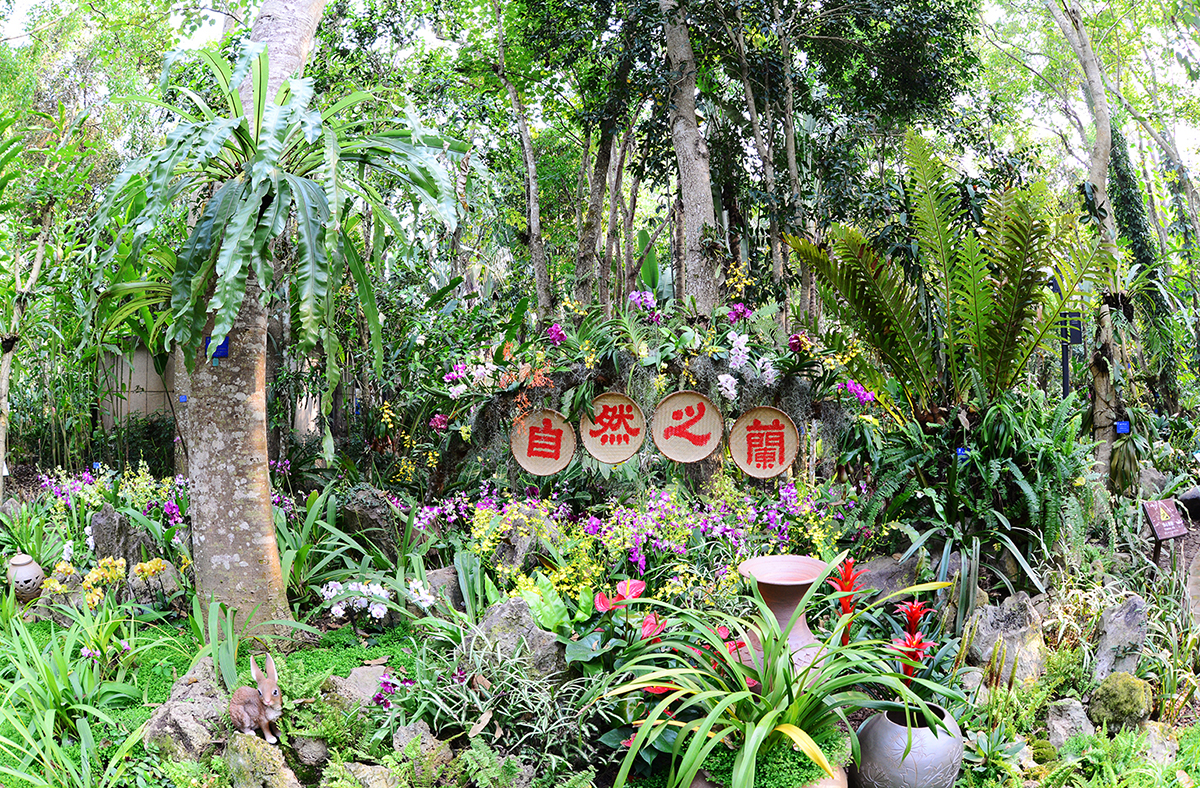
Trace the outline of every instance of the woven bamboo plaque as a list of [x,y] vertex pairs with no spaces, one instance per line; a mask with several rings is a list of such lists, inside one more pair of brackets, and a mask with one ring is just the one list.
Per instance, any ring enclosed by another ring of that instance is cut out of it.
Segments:
[[645,442],[646,422],[644,414],[633,400],[622,394],[610,392],[596,397],[592,402],[594,419],[584,415],[580,423],[580,439],[585,449],[600,462],[615,464],[625,461],[635,454]]
[[576,447],[576,436],[573,428],[560,413],[549,409],[539,409],[524,415],[515,420],[510,435],[510,443],[514,456],[522,468],[534,475],[545,476],[554,474],[564,469],[570,462]]
[[729,439],[730,452],[735,463],[746,474],[756,478],[771,478],[784,472],[797,457],[799,444],[799,433],[791,419],[780,410],[769,407],[757,407],[741,415],[732,426]]
[[720,412],[709,399],[694,391],[680,391],[667,396],[657,406],[653,417],[652,432],[654,442],[662,453],[671,460],[687,463],[700,461],[712,454],[720,445],[723,432],[723,418]]

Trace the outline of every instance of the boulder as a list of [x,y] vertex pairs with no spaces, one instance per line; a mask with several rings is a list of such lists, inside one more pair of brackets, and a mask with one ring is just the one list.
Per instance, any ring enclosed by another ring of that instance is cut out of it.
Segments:
[[329,761],[329,749],[324,739],[298,736],[290,739],[291,746],[299,763],[309,767],[318,767]]
[[[427,723],[421,719],[412,724],[398,728],[393,735],[392,741],[393,749],[404,754],[417,756],[422,767],[438,768],[447,764],[454,758],[449,744],[435,737]],[[414,746],[415,753],[409,750],[410,744],[415,740],[420,742]]]
[[143,529],[128,522],[125,518],[115,511],[111,504],[107,503],[99,510],[93,513],[89,523],[94,544],[94,552],[97,558],[112,557],[125,559],[127,568],[143,560],[143,555],[153,556],[158,554],[158,547],[152,536]]
[[1157,765],[1162,766],[1172,763],[1175,759],[1179,749],[1179,744],[1176,734],[1170,726],[1160,722],[1148,721],[1143,723],[1142,730],[1145,735],[1146,759]]
[[380,680],[388,670],[386,665],[355,667],[347,677],[331,676],[325,686],[327,693],[342,701],[342,705],[366,707],[371,705],[373,697],[380,691]]
[[429,590],[434,596],[444,600],[453,608],[460,611],[465,610],[465,604],[459,581],[457,570],[454,566],[447,567],[426,572],[426,583]]
[[1086,713],[1082,703],[1078,700],[1073,698],[1065,698],[1048,704],[1048,740],[1056,749],[1061,748],[1066,741],[1075,735],[1082,734],[1090,735],[1094,734],[1095,730]]
[[1196,486],[1176,496],[1177,500],[1192,521],[1193,523],[1200,522],[1200,486]]
[[169,700],[160,706],[149,719],[143,732],[144,745],[156,744],[169,759],[198,761],[206,756],[215,745],[222,723],[223,716],[227,714],[228,700],[217,679],[212,659],[208,656],[200,661],[172,687]]
[[475,644],[478,638],[483,638],[487,645],[494,649],[505,659],[523,655],[527,657],[529,674],[543,678],[561,674],[566,670],[565,651],[555,635],[538,628],[532,618],[527,602],[519,597],[513,597],[490,607],[477,629],[479,635],[469,641],[464,640],[464,647]]
[[[863,566],[863,574],[860,581],[865,590],[875,589],[879,591],[877,599],[882,599],[897,591],[915,585],[918,559],[915,555],[902,563],[892,556],[884,556],[871,560]],[[898,597],[895,601],[900,601]]]
[[513,574],[524,572],[537,554],[540,539],[552,542],[557,540],[557,529],[545,514],[536,507],[528,504],[517,504],[506,510],[503,518],[506,529],[499,537],[491,557],[491,565],[495,567],[508,566]]
[[401,782],[387,767],[353,762],[336,764],[326,769],[320,786],[326,787],[335,785],[339,788],[347,788],[347,786],[357,786],[357,788],[399,788]]
[[21,503],[15,498],[9,497],[0,506],[0,515],[10,519],[15,517],[19,514]]
[[224,757],[229,773],[232,788],[301,788],[301,784],[285,760],[281,750],[255,735],[235,732],[229,742]]
[[1120,604],[1106,609],[1102,612],[1098,629],[1099,635],[1093,666],[1093,676],[1098,683],[1114,672],[1134,673],[1136,669],[1147,634],[1148,622],[1146,602],[1139,595],[1133,595]]
[[[339,523],[343,531],[381,549],[391,562],[396,560],[403,535],[394,507],[386,493],[369,485],[362,484],[351,488],[342,504]],[[420,542],[421,534],[414,529],[412,536],[416,545]]]
[[1152,708],[1153,698],[1150,684],[1126,672],[1116,672],[1109,675],[1093,693],[1088,709],[1088,717],[1097,726],[1107,725],[1110,731],[1115,731],[1120,728],[1136,728],[1148,719]]
[[1041,618],[1024,591],[1003,600],[1000,605],[987,605],[977,609],[970,619],[970,628],[973,634],[967,657],[969,663],[978,666],[988,665],[997,649],[1002,647],[1004,658],[1001,680],[1006,682],[1012,675],[1019,681],[1039,676],[1044,672],[1047,652],[1041,625]]
[[1167,476],[1152,466],[1148,466],[1141,469],[1139,475],[1139,485],[1142,493],[1141,497],[1148,499],[1157,499],[1168,485],[1170,480]]

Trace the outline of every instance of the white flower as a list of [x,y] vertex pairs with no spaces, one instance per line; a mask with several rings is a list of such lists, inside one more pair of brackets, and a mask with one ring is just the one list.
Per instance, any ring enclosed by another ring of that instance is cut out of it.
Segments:
[[737,398],[737,381],[732,375],[726,374],[722,374],[718,376],[718,386],[723,396],[732,401]]
[[749,338],[749,334],[741,335],[732,331],[730,335],[731,347],[729,354],[729,360],[730,366],[733,370],[738,371],[742,370],[749,362],[749,351],[748,346]]
[[331,607],[331,614],[334,619],[339,619],[344,617],[345,613],[344,603],[338,602]]
[[368,611],[371,617],[377,620],[381,620],[387,615],[387,607],[381,603],[376,602],[376,603],[371,604]]
[[68,563],[72,562],[73,554],[73,542],[68,541],[64,546],[61,560]]
[[436,601],[436,597],[432,594],[428,588],[417,579],[413,578],[409,583],[409,594],[414,603],[423,608],[430,608]]
[[451,398],[457,400],[467,392],[467,384],[460,384],[454,386],[449,389],[449,394]]
[[343,591],[343,587],[341,583],[337,581],[330,581],[321,588],[321,594],[324,600],[329,601],[341,594]]
[[768,357],[763,357],[757,361],[756,366],[760,376],[766,386],[774,386],[778,379],[778,372],[773,363],[772,359]]

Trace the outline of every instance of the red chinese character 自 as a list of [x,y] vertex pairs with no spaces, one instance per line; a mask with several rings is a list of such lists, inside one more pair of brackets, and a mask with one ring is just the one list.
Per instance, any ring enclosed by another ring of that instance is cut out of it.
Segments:
[[632,436],[640,435],[641,430],[633,427],[631,422],[634,414],[633,405],[626,403],[614,405],[603,405],[600,414],[596,417],[594,422],[597,428],[589,430],[589,435],[594,438],[599,436],[602,445],[623,443],[628,444]]
[[[680,437],[699,447],[707,444],[711,438],[712,432],[701,435],[692,432],[688,429],[704,418],[705,406],[703,402],[699,402],[694,406],[689,404],[685,409],[672,411],[671,417],[673,421],[682,423],[666,427],[663,434],[665,440],[674,437]],[[685,415],[690,418],[683,422]]]
[[564,431],[560,429],[555,429],[549,417],[547,417],[542,420],[542,426],[531,426],[527,446],[526,456],[531,458],[535,457],[556,460],[560,459]]
[[760,469],[768,469],[784,462],[786,457],[784,441],[784,427],[778,419],[773,420],[771,424],[765,425],[756,417],[747,429],[747,463],[751,464]]

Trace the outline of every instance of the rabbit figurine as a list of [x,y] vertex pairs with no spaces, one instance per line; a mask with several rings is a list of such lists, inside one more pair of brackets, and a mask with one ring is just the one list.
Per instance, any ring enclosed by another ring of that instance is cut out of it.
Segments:
[[265,658],[265,675],[259,668],[255,659],[251,656],[251,673],[258,687],[240,687],[232,694],[229,710],[234,727],[243,733],[253,735],[255,728],[261,729],[267,743],[273,744],[278,741],[279,730],[275,722],[281,716],[283,699],[278,687],[276,669],[272,657],[268,654]]

